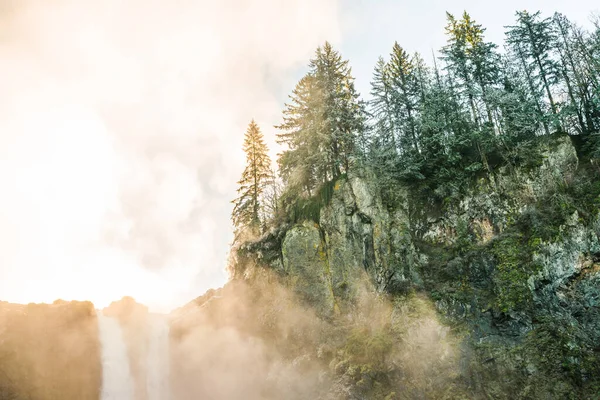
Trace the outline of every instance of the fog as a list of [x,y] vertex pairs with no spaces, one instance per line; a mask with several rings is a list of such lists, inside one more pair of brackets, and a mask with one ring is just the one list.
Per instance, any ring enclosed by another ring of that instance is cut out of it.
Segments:
[[271,145],[286,91],[293,86],[296,76],[318,45],[340,38],[336,1],[309,0],[297,2],[271,0],[206,2],[183,0],[169,2],[104,0],[0,1],[0,215],[0,299],[16,302],[50,302],[57,298],[91,300],[99,308],[127,294],[161,312],[181,305],[211,287],[218,287],[227,280],[224,264],[232,230],[229,222],[230,206],[244,161],[241,145],[247,122],[255,117]]
[[271,148],[271,159],[277,159],[273,125],[280,122],[283,104],[317,46],[329,39],[352,63],[360,92],[367,96],[373,67],[378,56],[387,54],[396,39],[410,51],[419,51],[426,57],[445,43],[443,28],[446,9],[457,14],[466,9],[487,28],[488,38],[500,44],[517,8],[559,10],[583,25],[597,6],[586,0],[568,3],[533,0],[489,4],[468,0],[440,4],[382,1],[374,3],[361,0],[252,1],[232,0],[213,2],[194,0],[163,1],[73,0],[0,0],[0,257],[0,299],[16,302],[50,302],[57,298],[91,300],[99,307],[128,294],[158,311],[169,310],[226,281],[225,260],[232,234],[229,216],[244,158],[241,147],[246,124],[255,117]]
[[[224,288],[210,292],[167,316],[148,313],[148,309],[131,298],[124,298],[101,310],[95,310],[90,302],[57,302],[51,305],[0,305],[0,399],[94,399],[145,400],[192,399],[247,400],[376,398],[385,399],[456,398],[462,387],[457,347],[461,338],[439,321],[432,303],[420,294],[414,294],[393,298],[375,292],[366,275],[353,283],[353,298],[339,302],[340,313],[328,317],[315,313],[314,306],[299,297],[278,277],[265,271],[257,271],[255,280],[229,282]],[[169,335],[163,334],[164,323],[168,321],[170,328]]]
[[363,398],[400,399],[423,398],[451,398],[459,371],[457,346],[458,340],[438,319],[431,303],[417,294],[397,301],[376,293],[366,277],[355,285],[356,296],[352,301],[340,303],[340,316],[328,318],[315,314],[314,308],[304,302],[267,273],[251,283],[233,282],[218,292],[206,296],[174,313],[171,328],[171,370],[173,397],[179,399],[332,399]]

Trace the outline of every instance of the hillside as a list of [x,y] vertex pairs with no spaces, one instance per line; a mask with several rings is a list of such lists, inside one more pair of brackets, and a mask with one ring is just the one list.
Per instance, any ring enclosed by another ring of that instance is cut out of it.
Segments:
[[[259,286],[265,270],[275,272],[284,287],[288,287],[331,329],[347,320],[357,320],[350,330],[361,329],[361,348],[369,358],[363,364],[340,366],[339,354],[345,354],[354,338],[349,332],[331,343],[321,340],[319,346],[332,346],[335,350],[320,362],[332,379],[344,379],[353,398],[383,398],[393,392],[399,398],[416,398],[420,393],[429,398],[455,398],[461,394],[469,398],[589,398],[597,392],[599,382],[598,326],[600,227],[600,180],[595,166],[579,161],[574,147],[566,136],[539,139],[544,161],[537,167],[517,170],[499,168],[493,182],[480,180],[465,195],[440,204],[428,204],[408,187],[403,189],[395,205],[384,205],[377,186],[377,178],[365,171],[342,177],[332,185],[332,193],[315,215],[273,228],[257,240],[241,244],[234,268],[239,279]],[[413,374],[414,363],[402,364],[394,358],[404,351],[425,361],[411,343],[424,333],[411,330],[412,325],[398,326],[398,318],[412,318],[419,324],[435,323],[436,338],[423,350],[433,363],[424,369],[433,372],[435,364],[448,369],[434,373],[440,387],[427,380],[411,379],[409,385],[398,377]],[[379,341],[383,347],[378,369],[368,344]],[[260,301],[250,301],[253,310],[274,301],[264,294]],[[300,355],[318,359],[320,353],[316,344]],[[375,311],[362,303],[365,296],[379,302]],[[449,350],[456,351],[455,358],[444,358]],[[217,301],[205,308],[219,307]],[[443,343],[450,347],[439,353]]]

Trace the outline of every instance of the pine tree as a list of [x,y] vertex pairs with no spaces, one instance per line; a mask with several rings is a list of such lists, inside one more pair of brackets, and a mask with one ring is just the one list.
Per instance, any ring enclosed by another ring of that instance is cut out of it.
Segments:
[[314,76],[308,73],[297,84],[290,97],[292,102],[287,104],[283,114],[283,123],[276,127],[281,131],[277,135],[277,142],[287,146],[287,150],[279,154],[278,162],[280,173],[289,188],[292,188],[299,192],[306,192],[307,196],[312,196],[312,191],[317,183],[317,176],[321,174],[322,166],[325,162],[322,154],[319,150],[321,119],[317,112],[321,103]]
[[569,111],[576,116],[578,126],[574,129],[579,133],[585,134],[596,130],[596,122],[594,116],[594,91],[595,73],[590,76],[586,72],[586,65],[585,54],[578,53],[578,35],[577,28],[562,14],[556,13],[553,18],[557,33],[558,38],[557,47],[560,57],[561,65],[561,73],[564,80],[570,103]]
[[531,98],[536,110],[537,116],[536,120],[540,121],[546,135],[550,134],[549,124],[546,117],[546,113],[543,107],[543,96],[541,87],[536,84],[533,68],[529,65],[522,43],[515,42],[510,49],[512,57],[511,64],[515,66],[515,70],[517,73],[525,78],[528,90],[528,98]]
[[369,129],[371,134],[368,154],[371,165],[379,179],[382,195],[385,200],[391,200],[390,194],[396,191],[394,186],[397,182],[399,160],[396,136],[396,123],[392,100],[392,83],[389,66],[382,57],[378,58],[371,83],[371,99],[369,103],[370,114]]
[[362,130],[364,120],[363,111],[354,87],[354,80],[347,60],[343,60],[339,52],[335,51],[327,41],[323,46],[317,49],[315,59],[311,60],[310,67],[315,77],[320,91],[322,102],[322,110],[323,134],[325,149],[329,154],[331,173],[330,180],[349,170],[350,160],[355,150],[356,141]]
[[424,106],[427,91],[430,89],[431,83],[430,69],[423,58],[418,52],[413,55],[413,63],[415,70],[416,79],[416,83],[418,87],[419,104],[422,110]]
[[579,28],[573,28],[573,35],[576,45],[576,53],[580,59],[582,68],[581,73],[585,85],[589,86],[590,100],[590,116],[592,119],[593,131],[600,131],[600,17],[593,22],[596,28],[594,32],[588,33]]
[[[447,64],[446,68],[451,84],[451,92],[458,92],[457,100],[466,98],[468,107],[470,110],[475,129],[471,131],[472,140],[477,150],[482,164],[488,172],[492,172],[488,159],[488,154],[494,146],[494,138],[492,134],[495,124],[493,115],[495,107],[492,103],[490,93],[498,82],[500,73],[498,64],[499,58],[495,50],[497,45],[484,41],[484,29],[471,18],[469,14],[465,12],[460,21],[447,12],[448,24],[445,31],[448,37],[448,43],[442,50],[443,58]],[[484,111],[486,115],[486,123],[482,122],[482,115]]]
[[467,33],[470,23],[458,20],[451,14],[447,12],[447,17],[448,23],[446,27],[446,34],[448,38],[448,44],[442,49],[443,59],[446,63],[446,70],[449,75],[449,82],[451,82],[451,90],[457,92],[459,96],[467,98],[472,118],[476,126],[480,126],[480,119],[475,102],[475,90],[471,72],[471,68],[467,55]]
[[502,116],[501,125],[503,135],[500,137],[504,144],[515,145],[519,142],[530,140],[537,134],[542,123],[543,116],[541,112],[538,97],[531,96],[531,93],[527,85],[528,77],[523,77],[521,73],[521,67],[506,56],[504,59],[503,78],[503,89],[498,101]]
[[420,94],[420,90],[417,71],[412,59],[406,51],[396,42],[393,47],[389,64],[389,74],[392,85],[391,88],[391,101],[398,131],[397,135],[401,140],[402,148],[404,152],[408,152],[410,146],[415,153],[419,154],[418,131],[417,122]]
[[251,120],[245,135],[243,149],[246,154],[246,165],[241,178],[238,182],[239,186],[238,191],[239,197],[233,201],[234,207],[232,214],[232,219],[237,232],[248,231],[254,235],[258,234],[264,227],[264,215],[261,221],[262,207],[262,196],[267,186],[272,180],[271,161],[268,155],[268,148],[264,141],[263,135],[255,121]]
[[520,10],[517,14],[517,25],[508,27],[507,36],[507,42],[514,51],[519,54],[524,69],[526,68],[531,80],[529,84],[535,97],[539,86],[544,91],[550,106],[552,124],[558,130],[562,130],[559,119],[559,111],[552,88],[560,81],[560,69],[553,55],[557,45],[557,41],[551,18],[542,19],[539,11],[533,14]]
[[326,42],[324,46],[318,48],[314,58],[310,61],[308,73],[298,83],[284,111],[284,121],[279,127],[278,142],[288,147],[280,156],[278,160],[282,175],[289,185],[304,191],[310,196],[317,187],[326,182],[334,179],[350,168],[351,160],[356,154],[356,142],[362,135],[364,127],[364,107],[358,99],[348,62]]
[[581,45],[581,51],[585,54],[591,73],[597,77],[600,77],[600,16],[597,15],[593,21],[595,29],[589,36],[586,41],[585,39],[580,39],[579,42]]
[[376,65],[371,84],[371,91],[372,99],[370,103],[372,118],[371,130],[373,134],[373,138],[370,151],[374,166],[379,176],[386,177],[391,175],[404,177],[408,179],[416,178],[420,179],[423,175],[419,172],[422,163],[421,146],[421,128],[420,123],[422,107],[425,103],[429,82],[428,70],[419,54],[410,56],[398,43],[394,43],[390,57],[390,61],[386,63],[381,57]]
[[392,104],[392,82],[389,66],[382,57],[379,57],[374,69],[373,76],[371,83],[371,99],[369,104],[373,120],[375,134],[377,138],[377,142],[389,149],[390,153],[397,153],[396,130],[394,118],[394,112]]

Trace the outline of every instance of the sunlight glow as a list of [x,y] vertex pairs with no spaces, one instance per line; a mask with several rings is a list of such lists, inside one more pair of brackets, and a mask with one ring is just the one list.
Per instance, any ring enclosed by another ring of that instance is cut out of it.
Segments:
[[[248,120],[254,117],[271,126],[278,120],[281,105],[277,92],[294,84],[294,72],[323,40],[338,37],[337,0],[314,0],[285,4],[270,0],[260,0],[247,7],[236,0],[220,2],[191,1],[174,3],[108,0],[100,2],[69,0],[39,2],[22,0],[0,10],[0,190],[0,300],[21,303],[63,300],[92,300],[98,308],[128,295],[158,311],[169,311],[226,282],[227,250],[232,237],[230,214],[236,184],[245,160],[240,147]],[[302,16],[310,15],[315,24],[307,27]],[[274,131],[267,132],[272,143]]]

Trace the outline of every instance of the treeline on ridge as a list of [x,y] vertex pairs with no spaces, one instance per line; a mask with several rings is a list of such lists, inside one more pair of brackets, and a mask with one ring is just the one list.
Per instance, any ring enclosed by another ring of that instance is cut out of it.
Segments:
[[267,147],[259,127],[253,120],[249,125],[244,146],[247,157],[247,166],[242,176],[232,217],[236,230],[236,241],[264,233],[269,227],[285,220],[318,219],[318,209],[331,195],[332,183],[350,170],[368,167],[376,172],[384,200],[393,203],[397,185],[406,185],[433,202],[458,196],[477,179],[485,179],[493,184],[497,169],[505,165],[509,168],[537,166],[542,158],[538,138],[562,135],[570,137],[581,160],[597,170],[600,151],[598,136],[600,125],[600,19],[596,19],[592,30],[585,30],[558,13],[546,18],[539,12],[518,11],[513,24],[506,27],[506,39],[503,50],[485,38],[485,29],[466,12],[458,18],[447,13],[446,44],[430,66],[419,53],[411,54],[395,42],[388,60],[380,56],[374,70],[371,85],[371,99],[367,102],[361,100],[357,92],[349,63],[328,42],[318,48],[306,74],[296,85],[283,112],[283,120],[278,128],[277,141],[286,148],[278,157],[278,172],[271,170]]

